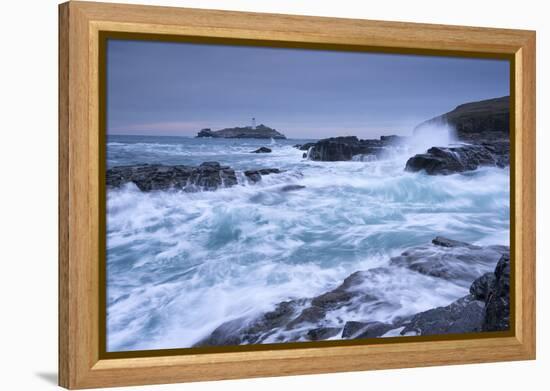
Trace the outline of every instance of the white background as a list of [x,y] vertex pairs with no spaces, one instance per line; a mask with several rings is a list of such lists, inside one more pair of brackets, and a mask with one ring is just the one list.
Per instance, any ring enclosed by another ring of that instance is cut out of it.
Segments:
[[[2,99],[0,113],[0,225],[1,229],[0,282],[1,295],[0,354],[2,369],[0,376],[0,390],[38,390],[55,388],[57,368],[57,0],[27,0],[0,2],[2,20],[1,24],[0,95]],[[381,371],[187,384],[136,388],[131,389],[210,391],[219,389],[246,391],[250,390],[313,389],[418,390],[543,389],[550,378],[548,331],[549,310],[548,301],[550,278],[549,274],[550,190],[548,171],[550,164],[548,125],[548,84],[550,68],[548,58],[550,13],[545,10],[545,1],[464,0],[448,2],[444,1],[404,0],[400,1],[304,0],[223,0],[141,1],[135,3],[325,16],[528,29],[537,30],[537,127],[538,271],[537,305],[538,345],[538,361]]]

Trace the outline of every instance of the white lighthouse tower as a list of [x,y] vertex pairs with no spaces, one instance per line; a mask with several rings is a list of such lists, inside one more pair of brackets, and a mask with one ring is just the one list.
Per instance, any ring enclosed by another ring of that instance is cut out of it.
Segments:
[[256,120],[253,116],[251,123],[251,128],[255,130],[256,128]]

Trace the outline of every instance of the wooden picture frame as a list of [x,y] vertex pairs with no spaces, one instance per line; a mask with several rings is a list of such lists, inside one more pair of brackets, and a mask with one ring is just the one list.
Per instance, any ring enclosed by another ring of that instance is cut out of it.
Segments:
[[[534,359],[535,351],[535,35],[533,31],[344,19],[98,3],[72,1],[59,5],[59,384],[69,389],[303,374]],[[100,99],[101,55],[102,35],[106,32],[121,34],[157,34],[169,39],[188,39],[202,41],[246,40],[254,45],[326,48],[412,54],[448,54],[467,56],[509,58],[512,64],[512,99],[511,122],[514,134],[511,191],[511,249],[513,261],[511,288],[513,319],[511,332],[497,337],[423,339],[419,337],[405,337],[392,341],[266,349],[196,352],[190,354],[107,357],[102,353],[101,323],[104,319],[99,304],[106,297],[100,286],[103,272],[99,261],[105,248],[102,208],[104,188],[100,180],[105,169],[101,151],[101,125],[105,115]]]

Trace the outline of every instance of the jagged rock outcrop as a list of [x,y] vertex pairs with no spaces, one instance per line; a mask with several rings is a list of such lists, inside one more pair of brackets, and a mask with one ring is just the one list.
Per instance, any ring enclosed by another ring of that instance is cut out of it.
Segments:
[[[116,188],[132,182],[143,192],[162,190],[203,191],[211,191],[221,188],[237,185],[238,181],[235,170],[227,166],[223,166],[217,162],[205,162],[197,167],[193,166],[177,165],[171,166],[156,164],[145,164],[129,166],[119,166],[108,169],[106,173],[106,184],[108,188]],[[257,169],[243,172],[245,176],[252,183],[260,181],[262,176],[282,172],[278,169]]]
[[400,335],[430,335],[459,334],[476,332],[480,332],[484,314],[484,303],[475,299],[473,296],[469,295],[459,299],[447,306],[435,308],[415,315],[401,324],[394,325],[401,327]]
[[501,141],[501,142],[466,145],[462,145],[447,147],[432,147],[425,153],[416,155],[407,160],[405,170],[411,172],[424,171],[430,175],[446,175],[474,170],[482,166],[491,166],[504,167],[509,165],[509,142]]
[[504,254],[499,261],[494,272],[494,277],[487,285],[488,289],[486,295],[486,299],[485,314],[482,326],[483,331],[499,331],[508,330],[510,326],[510,259],[509,254]]
[[298,149],[302,151],[308,151],[310,147],[314,146],[317,143],[313,142],[309,142],[311,143],[299,144],[297,144],[293,146],[293,147]]
[[214,131],[209,128],[206,128],[199,131],[196,137],[201,138],[201,137],[224,138],[244,138],[267,139],[273,138],[274,139],[286,139],[286,136],[278,131],[263,124],[261,124],[255,127],[240,127],[226,128]]
[[494,284],[495,276],[494,272],[488,272],[483,275],[475,280],[470,287],[470,293],[476,300],[480,300],[486,302],[489,297],[489,293]]
[[493,272],[485,274],[475,280],[470,287],[470,294],[459,299],[447,306],[435,308],[415,315],[398,323],[394,324],[394,328],[400,328],[399,335],[425,335],[458,334],[486,331],[505,331],[509,329],[510,321],[510,265],[509,252],[502,255]]
[[478,143],[486,141],[491,141],[503,139],[508,139],[510,126],[510,96],[503,97],[462,104],[458,106],[453,110],[449,112],[426,121],[417,126],[414,130],[414,134],[417,135],[435,125],[449,125],[455,129],[459,140]]
[[447,239],[440,237],[436,237],[430,245],[413,247],[404,252],[400,255],[391,259],[390,264],[396,266],[402,266],[420,273],[427,275],[457,282],[462,282],[469,283],[482,274],[482,270],[493,267],[503,255],[509,252],[508,246],[476,246],[466,243]]
[[282,172],[281,170],[274,168],[266,168],[262,169],[250,170],[244,171],[244,174],[250,182],[255,183],[260,181],[262,177],[263,176],[273,174],[278,174]]
[[[348,311],[359,309],[361,305],[367,302],[375,303],[379,299],[374,295],[355,288],[366,279],[371,278],[378,273],[389,273],[384,270],[371,270],[363,272],[356,272],[345,279],[341,285],[330,291],[312,298],[300,298],[279,303],[274,310],[253,319],[240,319],[222,324],[207,337],[195,346],[230,345],[237,341],[241,344],[262,343],[269,339],[279,341],[317,340],[321,336],[329,335],[333,336],[341,333],[344,327],[327,326],[324,321],[328,312],[336,310],[345,306]],[[239,324],[239,328],[235,326],[235,322]],[[220,337],[225,333],[225,338]]]
[[224,323],[218,327],[207,337],[195,345],[196,347],[207,346],[219,346],[260,343],[272,334],[279,328],[284,327],[292,318],[296,312],[296,307],[300,304],[295,301],[286,301],[278,304],[273,311],[268,312],[252,320],[242,319],[237,319],[230,321]]
[[309,159],[319,161],[345,161],[352,160],[354,156],[361,155],[365,155],[375,157],[379,157],[385,152],[385,148],[391,145],[395,145],[404,141],[404,138],[399,136],[383,136],[379,139],[365,140],[361,140],[354,136],[343,136],[324,139],[320,140],[313,145],[309,154]]
[[251,152],[252,153],[270,153],[273,151],[270,148],[264,147],[263,146]]
[[223,166],[216,162],[205,162],[197,167],[181,165],[169,166],[157,164],[146,164],[130,166],[121,166],[108,169],[106,173],[106,183],[108,187],[119,187],[129,182],[133,183],[142,191],[166,190],[171,189],[191,191],[196,190],[204,190],[209,191],[214,190],[220,187],[229,187],[237,184],[237,179],[234,170],[228,166]]
[[355,339],[374,338],[379,337],[383,335],[387,332],[395,327],[391,324],[375,321],[368,321],[364,322],[356,321],[349,321],[345,323],[345,325],[341,337],[345,339]]
[[443,124],[442,129],[454,129],[459,141],[463,143],[452,146],[433,146],[424,153],[415,155],[407,161],[405,169],[411,172],[423,171],[430,175],[446,175],[471,171],[483,166],[507,167],[510,163],[510,143],[509,139],[510,129],[510,111],[509,96],[469,103],[460,105],[450,112],[423,122],[414,129],[414,136],[420,136],[424,132],[432,132],[433,128]]

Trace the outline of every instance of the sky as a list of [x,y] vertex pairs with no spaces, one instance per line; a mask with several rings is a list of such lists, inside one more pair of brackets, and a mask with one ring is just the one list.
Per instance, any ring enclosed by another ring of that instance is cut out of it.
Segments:
[[361,138],[374,138],[388,134],[408,135],[421,122],[451,110],[462,103],[509,95],[509,62],[502,60],[296,49],[122,40],[109,40],[107,48],[107,134],[193,136],[202,128],[216,129],[251,125],[251,118],[283,133],[289,138],[320,138],[343,135],[355,135]]

